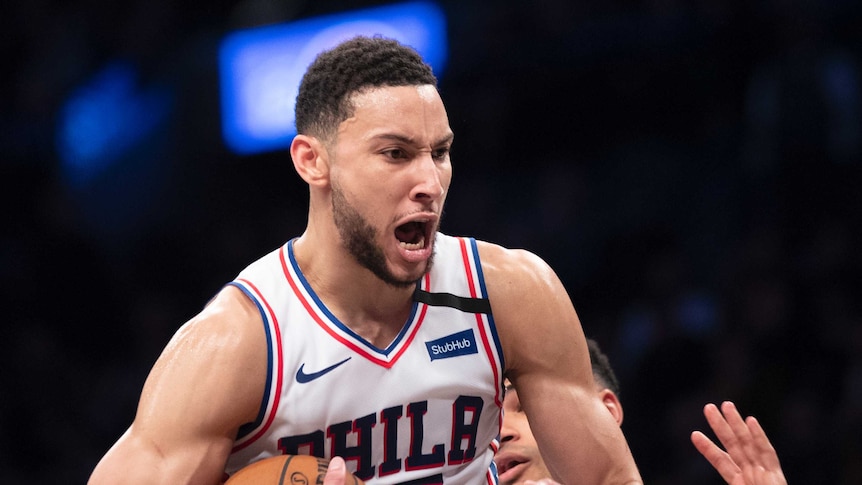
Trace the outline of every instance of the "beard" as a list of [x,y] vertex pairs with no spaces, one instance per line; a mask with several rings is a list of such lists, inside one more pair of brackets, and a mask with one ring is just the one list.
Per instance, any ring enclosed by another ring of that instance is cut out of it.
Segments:
[[[334,222],[343,245],[359,264],[367,269],[384,282],[394,287],[401,288],[409,287],[415,284],[417,279],[404,280],[396,277],[388,267],[383,249],[375,242],[377,231],[347,200],[342,190],[333,183],[332,188],[332,206]],[[425,272],[430,271],[433,255],[427,262]]]

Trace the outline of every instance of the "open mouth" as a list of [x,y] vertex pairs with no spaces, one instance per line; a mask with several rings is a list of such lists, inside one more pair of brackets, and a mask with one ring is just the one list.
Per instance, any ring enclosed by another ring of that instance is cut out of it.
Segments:
[[514,459],[505,462],[505,463],[498,465],[498,474],[501,475],[523,463],[525,463]]
[[412,221],[398,226],[395,230],[395,235],[398,240],[401,247],[408,250],[417,250],[424,249],[426,244],[426,227],[428,223],[420,221]]

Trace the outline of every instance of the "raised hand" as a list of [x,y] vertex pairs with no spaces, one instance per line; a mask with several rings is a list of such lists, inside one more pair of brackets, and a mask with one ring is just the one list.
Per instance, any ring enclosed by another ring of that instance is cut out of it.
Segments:
[[691,441],[697,449],[719,473],[728,485],[787,485],[786,481],[775,450],[758,421],[753,417],[743,419],[732,402],[726,401],[721,404],[721,411],[713,404],[707,404],[704,408],[704,414],[711,428],[725,449],[723,450],[703,433],[695,430],[691,436]]

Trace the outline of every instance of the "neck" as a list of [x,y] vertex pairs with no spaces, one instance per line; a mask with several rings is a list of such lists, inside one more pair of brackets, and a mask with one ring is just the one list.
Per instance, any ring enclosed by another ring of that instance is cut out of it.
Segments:
[[414,286],[400,288],[385,283],[358,262],[342,248],[334,244],[325,244],[307,232],[294,241],[293,250],[297,263],[309,284],[328,310],[353,331],[379,348],[385,348],[401,330],[411,312],[413,301]]

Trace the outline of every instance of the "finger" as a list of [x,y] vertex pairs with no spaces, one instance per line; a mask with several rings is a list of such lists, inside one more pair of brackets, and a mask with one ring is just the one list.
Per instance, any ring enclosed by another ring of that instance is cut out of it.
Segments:
[[745,429],[745,424],[734,406],[729,401],[725,401],[722,405],[722,409],[728,412],[722,413],[716,406],[711,404],[706,406],[703,411],[704,416],[720,442],[731,458],[740,468],[744,468],[748,463],[748,459],[743,441],[748,432],[747,427],[745,430],[745,435],[741,436],[738,434],[740,425]]
[[752,436],[755,447],[763,465],[768,468],[775,469],[780,468],[780,465],[777,453],[765,433],[758,420],[753,417],[746,418],[746,424]]
[[718,446],[704,434],[699,431],[694,431],[691,435],[691,441],[695,447],[722,477],[727,483],[731,483],[732,479],[740,473],[740,469],[734,462],[729,455]]
[[709,425],[719,440],[726,449],[737,446],[737,440],[732,428],[727,422],[723,415],[715,404],[709,403],[704,408],[703,413]]
[[331,458],[324,480],[323,485],[345,485],[346,479],[346,465],[342,457],[336,457]]
[[744,464],[750,463],[757,458],[758,452],[749,428],[744,421],[733,402],[729,401],[722,402],[722,411],[725,420],[731,428],[739,446],[732,449],[728,448],[727,451],[740,467],[744,467]]
[[721,406],[721,410],[725,420],[731,427],[737,436],[745,436],[749,434],[749,431],[735,405],[732,401],[724,401]]

